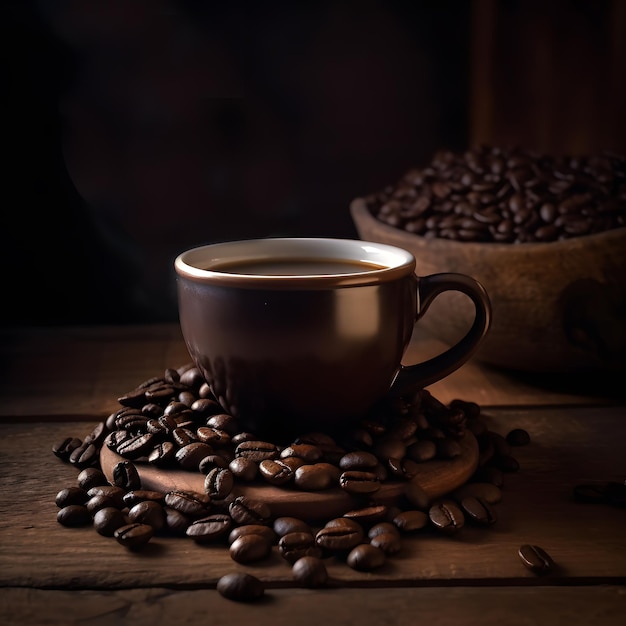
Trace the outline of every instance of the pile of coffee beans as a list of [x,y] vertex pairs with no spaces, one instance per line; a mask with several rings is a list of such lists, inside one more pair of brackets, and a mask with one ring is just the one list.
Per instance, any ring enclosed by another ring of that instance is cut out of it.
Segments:
[[[332,557],[342,559],[351,569],[373,571],[402,550],[403,537],[424,531],[454,535],[468,523],[486,528],[497,522],[494,507],[501,499],[505,474],[520,469],[512,449],[530,442],[528,432],[515,428],[504,436],[488,429],[476,403],[455,399],[446,406],[423,388],[408,396],[385,403],[349,432],[336,437],[320,432],[306,433],[285,443],[269,441],[242,429],[235,417],[224,412],[196,367],[190,364],[177,368],[168,368],[163,375],[146,381],[118,398],[121,407],[95,426],[85,438],[70,436],[53,446],[54,455],[79,469],[76,483],[60,490],[56,497],[58,523],[67,526],[92,525],[101,536],[112,537],[129,550],[141,550],[155,536],[181,536],[202,544],[223,544],[235,562],[243,564],[260,561],[277,551],[291,568],[295,583],[312,589],[330,584],[325,559]],[[322,492],[331,488],[344,490],[351,502],[343,514],[319,521],[273,515],[269,505],[239,492],[242,485],[267,484],[284,489]],[[432,501],[419,483],[420,466],[435,460],[451,460],[462,454],[462,438],[472,432],[479,444],[479,467],[471,480],[446,497]],[[140,467],[145,464],[203,474],[203,493],[174,489],[165,493],[143,488]],[[249,576],[231,575],[219,581],[218,589],[225,597],[242,601],[257,599],[263,595],[262,581]],[[405,486],[394,505],[377,502],[376,493],[390,480]],[[105,445],[122,458],[113,468],[110,481],[101,469],[99,452]]]
[[611,154],[583,157],[553,157],[518,148],[504,149],[496,147],[481,146],[462,153],[439,151],[427,167],[411,169],[395,184],[365,198],[369,210],[379,220],[387,224],[427,238],[441,238],[461,241],[510,243],[549,242],[592,234],[626,226],[626,157]]

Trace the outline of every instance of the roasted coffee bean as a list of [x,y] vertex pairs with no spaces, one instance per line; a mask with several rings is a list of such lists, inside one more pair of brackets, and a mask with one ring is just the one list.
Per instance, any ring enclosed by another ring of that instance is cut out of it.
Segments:
[[138,550],[143,548],[150,540],[153,536],[154,532],[151,526],[144,524],[136,523],[132,523],[120,527],[114,531],[114,537],[119,543],[130,550]]
[[[194,432],[188,428],[178,425],[171,431],[171,436],[175,444],[181,448],[195,442],[199,442],[198,438]],[[208,453],[212,452],[212,450]]]
[[360,544],[351,550],[347,557],[346,562],[352,569],[363,571],[370,571],[378,568],[385,564],[386,558],[385,553],[382,549],[371,544]]
[[300,532],[296,531],[285,534],[278,540],[278,548],[281,555],[285,560],[292,564],[304,556],[321,557],[321,549],[316,543],[315,537],[312,533],[304,531]]
[[93,465],[99,461],[99,450],[97,446],[91,443],[85,442],[71,452],[69,456],[69,462],[74,465],[80,468],[85,468]]
[[175,459],[178,465],[183,469],[189,471],[198,471],[200,462],[207,456],[213,453],[213,449],[210,445],[196,441],[182,446],[175,454]]
[[150,525],[155,531],[159,531],[164,528],[166,523],[165,512],[161,504],[152,500],[146,500],[133,505],[128,512],[129,521]]
[[103,472],[98,468],[94,467],[89,467],[84,469],[78,474],[77,481],[78,486],[86,491],[95,486],[107,485],[109,484],[107,479]]
[[235,539],[229,546],[229,553],[232,559],[240,564],[254,562],[267,558],[271,552],[271,543],[263,536],[259,534],[246,534]]
[[436,441],[436,449],[438,457],[444,459],[450,459],[458,457],[462,454],[462,449],[460,443],[454,439],[446,437],[447,438],[440,439]]
[[306,532],[312,534],[312,530],[309,524],[305,521],[301,519],[289,516],[282,516],[274,519],[273,524],[273,529],[277,536],[280,537],[292,532]]
[[102,446],[104,440],[110,429],[108,429],[105,422],[99,422],[94,428],[90,434],[85,437],[85,441],[93,444],[98,447]]
[[90,498],[96,496],[102,495],[111,498],[117,508],[123,508],[125,505],[123,498],[126,493],[124,489],[114,485],[102,485],[90,488],[87,492]]
[[460,153],[438,152],[424,168],[410,170],[396,184],[366,198],[365,203],[377,219],[391,226],[429,238],[448,238],[453,240],[515,243],[542,242],[581,236],[626,225],[626,211],[617,199],[624,194],[624,180],[626,176],[626,158],[612,155],[574,157],[556,157],[515,148],[505,150],[498,147],[481,146]]
[[401,459],[406,456],[407,448],[406,444],[400,437],[393,435],[386,435],[374,441],[373,452],[380,460],[384,462],[391,458],[396,459]]
[[128,523],[124,515],[119,509],[112,507],[104,507],[95,512],[93,516],[93,521],[94,527],[99,534],[109,537],[113,537],[115,531]]
[[187,369],[180,374],[180,383],[185,386],[191,389],[199,389],[200,387],[205,381],[200,370],[195,366]]
[[334,552],[350,550],[363,541],[365,536],[362,527],[357,523],[347,519],[340,520],[332,520],[316,533],[315,538],[316,544],[323,549]]
[[328,572],[325,564],[321,558],[312,556],[303,556],[294,562],[292,566],[292,576],[295,581],[304,587],[313,589],[325,586],[328,580]]
[[115,464],[112,471],[113,481],[114,485],[126,490],[141,489],[141,479],[136,466],[131,461],[122,461]]
[[222,576],[217,582],[217,591],[225,598],[237,602],[251,602],[260,600],[264,596],[265,590],[263,582],[258,578],[250,574],[242,572],[235,572]]
[[174,462],[177,448],[171,441],[164,441],[166,442],[157,443],[149,453],[147,459],[150,464],[163,467],[169,465]]
[[350,510],[344,513],[344,517],[358,522],[363,525],[368,526],[384,519],[388,512],[388,505],[372,505],[357,509]]
[[375,547],[381,550],[385,555],[390,556],[399,553],[403,544],[397,533],[386,532],[388,533],[383,533],[377,534],[370,539],[370,544]]
[[198,518],[204,516],[208,513],[210,504],[210,499],[208,495],[184,490],[174,490],[165,494],[165,504],[170,507],[188,516]]
[[[224,413],[218,413],[216,414],[211,414],[206,420],[206,425],[218,431],[227,433],[229,436],[228,443],[230,443],[232,436],[236,435],[240,430],[238,420],[232,415]],[[206,416],[206,413],[202,414]]]
[[250,534],[260,535],[265,538],[270,545],[276,544],[277,536],[274,530],[268,526],[256,524],[246,524],[248,525],[237,526],[231,530],[228,539],[228,543],[231,544],[239,537]]
[[518,554],[524,565],[533,572],[539,574],[549,573],[554,567],[554,562],[548,553],[540,547],[535,545],[525,544],[519,548]]
[[165,494],[161,492],[152,490],[137,489],[126,492],[122,498],[125,505],[130,508],[139,503],[145,501],[153,501],[163,505],[164,502]]
[[428,515],[433,526],[437,529],[447,534],[453,534],[459,531],[464,525],[465,518],[461,509],[452,501],[448,500],[444,500],[434,504],[429,510]]
[[258,464],[248,458],[240,457],[232,460],[228,466],[235,477],[245,482],[250,482],[256,479],[259,471]]
[[401,532],[406,533],[414,532],[423,528],[428,524],[429,517],[425,512],[417,510],[407,510],[401,512],[394,516],[392,522]]
[[312,464],[320,460],[322,456],[322,451],[318,446],[310,444],[301,443],[297,444],[295,443],[284,448],[280,454],[280,458],[294,457],[302,459],[306,463]]
[[119,455],[132,460],[137,459],[144,455],[149,453],[153,448],[155,444],[155,435],[151,433],[145,433],[145,434],[134,436],[124,440],[118,444],[116,449]]
[[236,446],[235,453],[235,457],[242,457],[258,463],[266,459],[275,459],[278,457],[279,453],[278,447],[273,443],[253,440],[254,441],[245,441]]
[[100,494],[89,498],[85,504],[85,506],[91,515],[94,516],[96,512],[103,508],[115,508],[116,503],[114,499],[108,496]]
[[[316,491],[328,489],[332,486],[336,486],[336,482],[334,472],[327,464],[317,463],[309,465],[303,465],[297,468],[294,475],[294,484],[300,489],[307,491]],[[289,459],[284,459],[283,462],[285,462]]]
[[191,519],[186,515],[179,511],[168,506],[164,506],[165,518],[165,527],[168,532],[176,536],[184,536],[188,527],[191,523]]
[[364,471],[351,471],[349,470],[342,473],[339,480],[339,486],[345,491],[352,494],[370,494],[374,493],[380,489],[381,484],[376,474]]
[[219,447],[227,446],[230,442],[231,438],[230,434],[225,430],[209,426],[199,427],[196,432],[199,441],[203,442],[212,446]]
[[57,521],[64,526],[81,526],[89,524],[92,522],[92,517],[85,505],[71,504],[60,509],[57,514]]
[[[368,531],[367,536],[370,540],[380,534],[394,534],[399,537],[400,535],[399,531],[396,525],[391,522],[387,521],[383,521],[376,524],[371,527]],[[395,512],[394,517],[399,513],[400,512]]]
[[233,526],[233,519],[228,515],[220,513],[215,513],[208,516],[192,521],[186,530],[186,535],[198,543],[206,543],[213,542],[227,536]]
[[228,510],[231,516],[236,523],[241,524],[268,524],[271,519],[271,511],[268,505],[264,502],[245,496],[238,496],[230,505]]
[[516,428],[507,433],[505,438],[508,443],[512,446],[521,446],[526,445],[530,443],[530,437],[529,433],[525,430],[520,428]]
[[81,439],[74,437],[68,437],[53,445],[52,450],[55,455],[63,460],[69,460],[70,456],[74,450],[80,447],[83,443]]
[[399,479],[410,480],[416,476],[420,472],[419,464],[409,458],[395,459],[397,458],[389,458],[387,461],[387,466],[391,475]]
[[494,510],[489,504],[480,498],[469,496],[461,500],[460,505],[466,519],[480,525],[491,525],[495,523],[497,518]]
[[201,460],[198,466],[198,470],[203,474],[208,474],[212,469],[217,468],[227,469],[229,465],[229,462],[224,456],[216,454],[209,454]]
[[87,491],[80,487],[69,487],[61,490],[56,494],[55,501],[57,507],[62,508],[66,506],[74,504],[83,505],[90,499]]
[[234,484],[234,477],[232,473],[229,469],[215,467],[207,474],[204,481],[204,491],[213,499],[223,499],[232,491]]
[[279,460],[266,459],[259,463],[259,472],[264,479],[269,483],[275,485],[283,485],[293,480],[295,473],[293,469],[288,465]]

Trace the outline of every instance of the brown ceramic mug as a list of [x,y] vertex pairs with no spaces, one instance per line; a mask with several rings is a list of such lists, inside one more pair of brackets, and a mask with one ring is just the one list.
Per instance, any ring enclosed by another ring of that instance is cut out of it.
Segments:
[[[490,303],[484,288],[469,275],[446,273],[420,277],[415,274],[416,260],[410,252],[393,246],[357,240],[310,238],[278,238],[227,242],[198,247],[182,252],[175,261],[181,330],[190,354],[225,409],[240,419],[243,427],[257,433],[302,433],[311,429],[340,430],[367,415],[369,410],[390,394],[402,394],[429,385],[457,369],[472,355],[487,332],[490,324]],[[463,292],[473,301],[475,315],[470,330],[455,346],[424,362],[407,366],[400,364],[415,326],[436,296],[450,290]]]

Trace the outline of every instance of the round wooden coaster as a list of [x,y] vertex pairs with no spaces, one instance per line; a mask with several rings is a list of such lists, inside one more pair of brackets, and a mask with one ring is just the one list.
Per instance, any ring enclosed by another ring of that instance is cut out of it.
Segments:
[[[358,500],[338,487],[320,491],[304,491],[288,487],[278,487],[257,482],[249,484],[236,484],[235,495],[243,495],[266,502],[270,507],[273,517],[292,516],[311,521],[330,519],[341,515],[360,506]],[[450,493],[467,482],[477,468],[478,462],[478,445],[474,436],[468,430],[459,441],[462,448],[462,455],[446,461],[437,459],[420,464],[420,471],[417,479],[431,500]],[[188,490],[204,494],[204,475],[199,472],[158,468],[143,462],[135,462],[141,478],[142,488],[164,492],[175,490]],[[402,494],[406,485],[406,481],[386,481],[372,497],[372,501],[383,504],[394,504]],[[117,463],[125,459],[104,445],[100,455],[101,467],[108,480],[113,484],[113,469]]]

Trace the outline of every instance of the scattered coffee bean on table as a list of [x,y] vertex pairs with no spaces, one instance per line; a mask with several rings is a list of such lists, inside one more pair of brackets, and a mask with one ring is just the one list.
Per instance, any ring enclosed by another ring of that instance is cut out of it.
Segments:
[[542,574],[550,572],[554,566],[554,562],[548,553],[542,548],[538,546],[529,544],[524,544],[519,549],[518,553],[520,558],[525,566],[536,574]]
[[[358,571],[373,571],[402,551],[404,536],[441,532],[454,535],[462,530],[466,518],[478,527],[488,527],[497,521],[493,506],[502,499],[503,473],[519,469],[511,448],[530,442],[514,428],[506,437],[487,429],[478,404],[456,398],[447,406],[423,388],[378,408],[348,434],[305,433],[287,442],[266,441],[240,427],[236,418],[224,411],[195,366],[188,364],[147,380],[118,398],[121,407],[97,424],[84,438],[69,436],[51,447],[55,457],[80,469],[76,482],[56,493],[57,521],[65,527],[91,525],[102,537],[112,537],[132,552],[142,550],[156,537],[179,537],[202,544],[224,545],[235,563],[244,564],[260,561],[277,552],[292,570],[293,582],[309,588],[326,586],[328,578],[325,560],[334,559]],[[341,516],[315,522],[294,517],[274,517],[269,505],[239,493],[240,486],[253,485],[323,494],[325,489],[343,489],[351,502]],[[432,502],[418,481],[421,464],[455,462],[463,436],[475,436],[479,447],[480,463],[473,477],[447,497]],[[203,493],[176,489],[163,493],[142,488],[140,464],[196,473],[203,475]],[[253,576],[237,572],[220,578],[217,589],[224,597],[239,601],[257,600],[266,592],[263,583]],[[111,484],[99,466],[100,450],[104,445],[124,459],[115,465]],[[376,494],[389,481],[405,485],[395,504],[379,502]],[[541,551],[524,548],[529,564],[541,568]]]

